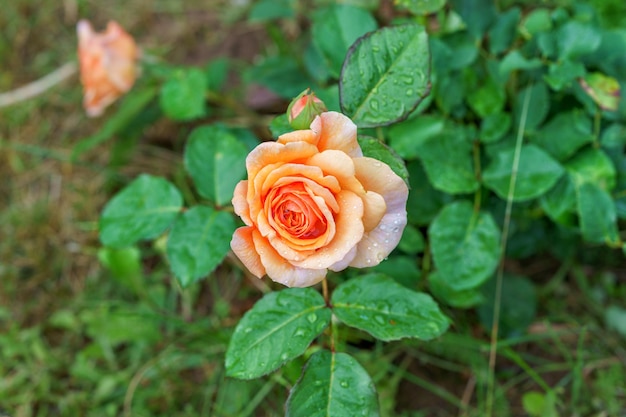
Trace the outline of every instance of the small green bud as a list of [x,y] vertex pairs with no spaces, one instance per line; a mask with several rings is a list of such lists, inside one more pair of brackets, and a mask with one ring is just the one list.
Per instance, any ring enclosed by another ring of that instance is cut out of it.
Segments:
[[291,102],[287,110],[287,116],[290,124],[294,129],[299,130],[308,129],[313,120],[319,115],[327,111],[326,105],[309,90],[311,89],[306,89]]

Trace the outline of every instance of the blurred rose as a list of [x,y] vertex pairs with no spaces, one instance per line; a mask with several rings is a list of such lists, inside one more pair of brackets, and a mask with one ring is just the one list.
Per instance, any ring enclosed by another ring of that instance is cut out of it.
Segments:
[[92,117],[101,115],[106,107],[128,91],[133,85],[137,75],[137,61],[139,54],[139,50],[133,38],[127,33],[115,22],[109,22],[104,33],[95,33],[90,23],[85,20],[80,20],[77,25],[78,43],[78,56],[80,67],[80,75],[84,90],[84,96],[83,105],[88,115]]
[[235,189],[233,203],[235,211],[247,225],[236,230],[231,243],[233,251],[250,271],[259,278],[266,274],[273,280],[291,287],[304,287],[313,285],[324,279],[328,270],[339,271],[349,267],[370,267],[379,264],[398,244],[406,223],[406,205],[408,189],[404,181],[385,164],[375,159],[364,157],[356,139],[356,127],[350,119],[340,113],[326,112],[317,117],[308,130],[299,130],[280,136],[277,142],[260,143],[247,157],[248,180],[240,182]]

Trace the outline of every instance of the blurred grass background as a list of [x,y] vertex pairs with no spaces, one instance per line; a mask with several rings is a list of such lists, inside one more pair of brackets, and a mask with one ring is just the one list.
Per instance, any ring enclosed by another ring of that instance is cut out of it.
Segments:
[[[183,292],[168,275],[156,248],[144,246],[145,262],[140,262],[136,251],[101,253],[96,231],[99,212],[115,186],[144,172],[177,178],[181,173],[180,146],[185,136],[173,125],[161,122],[142,133],[129,162],[113,169],[109,166],[111,143],[85,154],[78,163],[70,161],[74,144],[99,130],[104,120],[86,118],[80,104],[82,92],[77,75],[33,99],[0,110],[0,351],[0,409],[13,417],[50,416],[281,416],[287,389],[299,375],[300,362],[264,380],[245,382],[225,379],[221,365],[231,325],[261,294],[218,270],[216,278]],[[129,31],[145,49],[180,65],[204,64],[210,57],[227,56],[250,61],[265,47],[262,27],[234,23],[240,15],[239,2],[207,0],[57,1],[14,0],[3,3],[0,12],[0,92],[8,91],[39,78],[75,58],[76,41],[75,24],[80,17],[90,19],[98,30],[114,19]],[[581,275],[580,287],[541,307],[541,316],[569,323],[561,328],[539,323],[529,337],[516,341],[543,375],[552,387],[571,383],[568,371],[575,369],[575,390],[567,395],[591,416],[624,416],[624,393],[616,390],[626,386],[626,373],[617,357],[625,353],[620,339],[602,332],[602,314],[584,289],[605,291],[611,297],[621,297],[612,274],[597,274],[592,285]],[[383,409],[393,410],[396,403],[408,409],[419,401],[424,411],[404,414],[414,416],[457,415],[449,411],[465,401],[463,387],[470,387],[486,368],[484,343],[452,335],[438,343],[404,348],[411,361],[398,361],[398,344],[385,351],[378,345],[371,348],[376,361],[366,355],[360,358],[377,381]],[[520,396],[537,385],[530,370],[518,373],[519,361],[512,349],[502,367],[511,372],[510,386],[498,387]],[[141,285],[139,290],[102,268],[98,259],[118,256],[131,260],[125,273]],[[626,7],[619,1],[593,0],[611,25],[626,25]],[[461,330],[470,318],[458,316],[454,319]],[[546,273],[539,264],[538,276]]]

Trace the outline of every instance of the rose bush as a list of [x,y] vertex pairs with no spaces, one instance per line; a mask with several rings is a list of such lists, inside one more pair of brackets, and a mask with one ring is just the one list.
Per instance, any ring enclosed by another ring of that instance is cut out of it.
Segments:
[[378,160],[364,156],[358,143],[356,125],[344,115],[334,112],[326,112],[315,118],[308,130],[299,130],[282,135],[276,142],[265,142],[256,147],[248,156],[246,162],[248,177],[236,186],[233,199],[234,210],[247,225],[235,230],[230,247],[252,274],[260,278],[266,274],[273,280],[290,287],[304,287],[313,285],[324,279],[328,270],[339,271],[349,267],[372,267],[384,260],[398,243],[406,223],[407,185],[388,165]]
[[106,107],[130,90],[136,79],[138,70],[137,61],[139,54],[139,50],[133,38],[127,33],[115,22],[109,22],[104,33],[96,33],[89,22],[85,20],[80,20],[77,26],[78,42],[78,57],[80,68],[80,76],[84,89],[84,96],[83,105],[88,115],[92,117],[101,115]]

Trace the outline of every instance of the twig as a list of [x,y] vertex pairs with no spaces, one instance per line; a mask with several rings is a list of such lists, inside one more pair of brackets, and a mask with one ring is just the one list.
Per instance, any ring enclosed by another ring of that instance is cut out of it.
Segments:
[[39,95],[73,75],[77,72],[77,67],[75,62],[68,62],[49,74],[35,81],[17,89],[0,94],[0,107],[6,107]]

